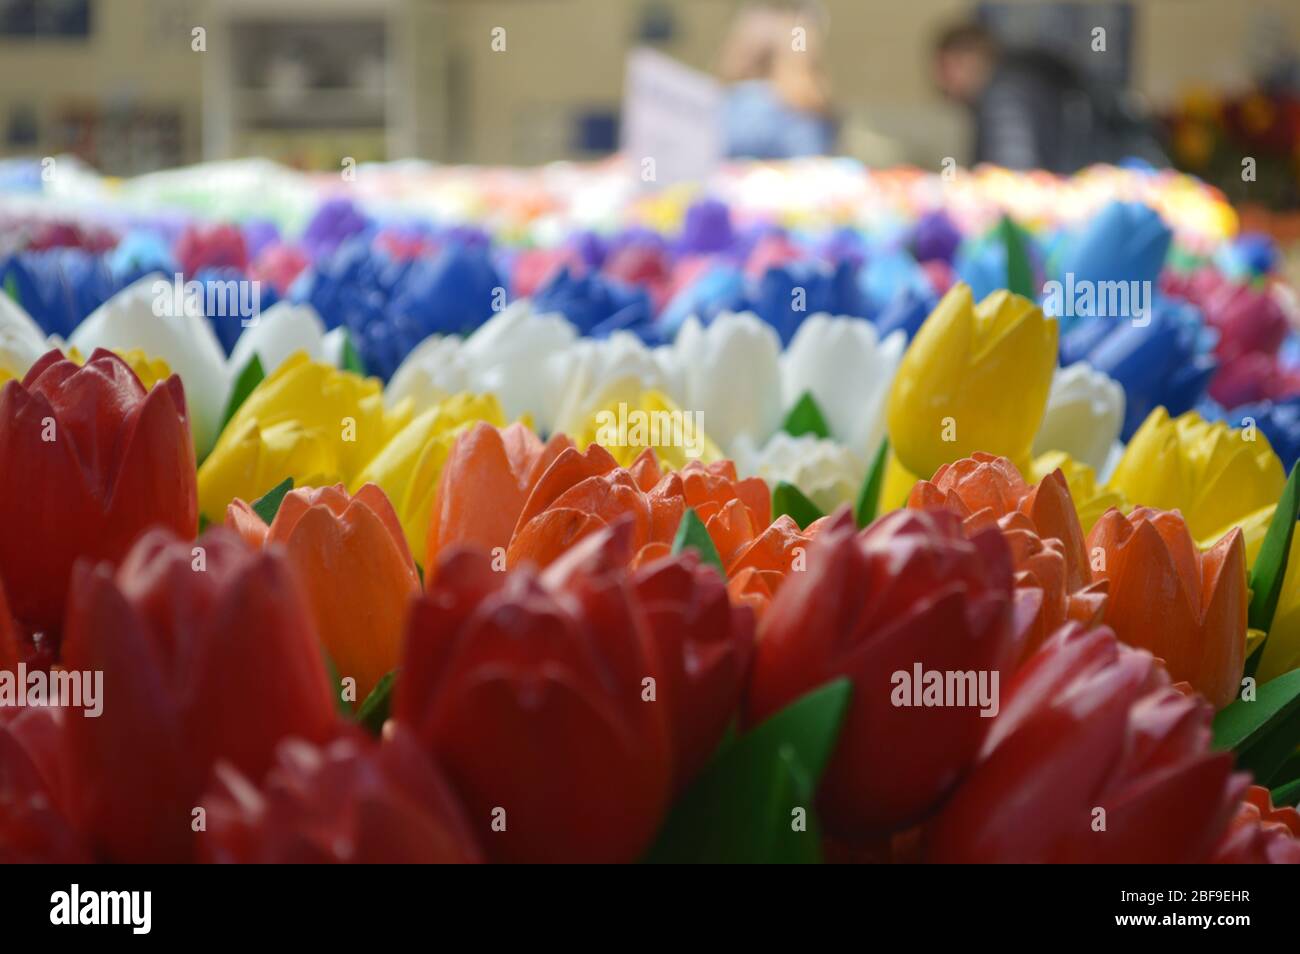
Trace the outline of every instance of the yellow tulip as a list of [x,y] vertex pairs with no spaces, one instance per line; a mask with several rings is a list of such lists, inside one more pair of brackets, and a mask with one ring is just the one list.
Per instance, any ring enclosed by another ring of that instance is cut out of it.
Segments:
[[1156,407],[1132,437],[1107,487],[1124,495],[1131,504],[1166,510],[1179,509],[1194,537],[1203,543],[1216,541],[1236,525],[1247,529],[1269,518],[1259,512],[1275,505],[1286,481],[1282,465],[1262,431],[1233,429],[1223,422],[1208,422],[1192,410],[1172,420],[1163,407]]
[[1031,470],[1033,481],[1039,481],[1057,469],[1061,470],[1067,482],[1084,534],[1088,533],[1104,513],[1112,507],[1127,512],[1129,508],[1121,493],[1108,488],[1098,487],[1093,469],[1086,464],[1077,461],[1062,451],[1050,451],[1034,459]]
[[151,390],[155,384],[165,380],[170,376],[172,372],[166,361],[160,358],[152,357],[139,348],[127,350],[120,350],[116,352],[128,365],[137,376],[146,390]]
[[928,477],[941,466],[979,451],[1009,458],[1023,470],[1028,469],[1033,441],[1044,413],[1057,360],[1057,322],[1046,317],[1035,303],[1004,290],[993,293],[975,306],[969,286],[957,282],[924,322],[900,363],[889,398],[887,416],[890,440],[901,465],[914,474]]
[[892,448],[888,451],[877,511],[881,514],[904,507],[914,486],[920,478],[903,468]]
[[[1253,566],[1261,548],[1268,528],[1276,509],[1276,504],[1271,504],[1248,514],[1236,523],[1242,531],[1248,566]],[[1198,546],[1206,550],[1215,543],[1222,534],[1198,540]]]
[[[134,348],[127,350],[117,349],[113,350],[131,369],[140,380],[146,391],[151,390],[153,386],[173,374],[165,359],[151,356],[142,349]],[[68,359],[78,364],[85,364],[86,356],[75,346],[65,346],[64,353]],[[0,369],[0,385],[5,380],[2,369]]]
[[1293,535],[1283,587],[1258,667],[1257,677],[1261,683],[1300,667],[1300,532]]
[[387,443],[351,483],[354,494],[367,483],[377,484],[392,502],[414,559],[424,566],[431,506],[445,462],[458,436],[475,422],[482,421],[502,428],[507,422],[496,396],[462,393],[448,398],[412,420]]
[[409,402],[387,411],[380,382],[310,360],[304,352],[293,355],[252,391],[230,420],[198,472],[199,511],[214,522],[223,518],[226,506],[237,497],[252,501],[289,476],[296,486],[343,483],[350,486],[366,464],[410,418]]
[[644,389],[631,379],[623,379],[610,388],[594,403],[591,411],[565,429],[581,451],[593,443],[600,443],[624,467],[629,467],[646,447],[653,448],[662,467],[672,470],[681,469],[691,460],[697,459],[706,464],[723,458],[722,452],[704,433],[700,415],[682,411],[668,396],[655,389]]

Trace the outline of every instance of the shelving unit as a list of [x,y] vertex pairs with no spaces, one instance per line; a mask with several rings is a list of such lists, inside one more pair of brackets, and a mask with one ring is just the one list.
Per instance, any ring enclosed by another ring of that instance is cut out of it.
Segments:
[[417,30],[426,19],[412,0],[285,0],[269,10],[257,0],[211,0],[205,5],[207,50],[204,63],[203,114],[205,159],[219,159],[242,154],[260,154],[298,165],[328,167],[348,156],[360,161],[390,159],[418,154],[420,142],[415,102]]

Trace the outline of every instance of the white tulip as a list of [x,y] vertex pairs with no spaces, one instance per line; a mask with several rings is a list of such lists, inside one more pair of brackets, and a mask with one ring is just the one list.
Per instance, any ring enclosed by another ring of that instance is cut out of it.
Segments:
[[782,396],[787,413],[805,392],[810,393],[822,411],[832,437],[852,450],[863,460],[872,460],[885,433],[884,409],[894,375],[906,346],[904,332],[896,331],[881,341],[874,326],[866,319],[818,314],[809,317],[800,325],[782,359]]
[[1093,368],[1085,362],[1078,362],[1055,372],[1043,419],[1034,443],[1033,453],[1037,455],[1053,450],[1066,452],[1077,461],[1089,465],[1099,474],[1104,471],[1122,427],[1125,409],[1125,396],[1122,386],[1105,374]]
[[0,291],[0,384],[10,378],[22,379],[30,367],[52,346],[40,328],[24,309]]
[[[73,332],[69,343],[87,357],[98,347],[120,351],[140,348],[150,357],[161,358],[182,380],[197,455],[201,460],[214,443],[220,427],[230,383],[223,350],[206,318],[182,308],[179,315],[173,305],[171,284],[152,276],[143,278],[118,293],[89,315]],[[166,287],[166,291],[155,291],[155,284]]]
[[[261,313],[255,323],[249,325],[239,337],[227,363],[232,376],[242,371],[256,353],[266,376],[270,376],[288,357],[299,351],[305,351],[311,360],[338,365],[338,360],[326,354],[327,336],[323,322],[311,306],[281,301]],[[341,328],[335,336],[341,341]]]
[[460,353],[468,367],[470,389],[480,393],[491,392],[497,396],[507,417],[514,418],[526,413],[531,415],[535,427],[543,432],[551,430],[559,409],[559,383],[555,378],[558,368],[553,358],[567,349],[579,338],[574,326],[560,314],[536,314],[527,300],[520,300],[506,307],[466,338]]
[[463,340],[457,335],[431,335],[409,353],[390,379],[385,389],[385,401],[392,406],[407,398],[412,398],[418,414],[451,396],[469,389],[469,370],[462,354]]
[[729,455],[733,444],[743,433],[753,444],[762,444],[778,429],[782,419],[782,404],[780,392],[780,343],[774,329],[754,315],[726,313],[718,316],[705,328],[693,317],[684,322],[673,345],[673,352],[681,374],[681,405],[684,410],[703,412],[703,431]]
[[621,330],[604,339],[582,338],[551,357],[551,375],[560,390],[555,422],[559,430],[573,426],[607,404],[608,394],[638,392],[642,389],[657,389],[677,401],[681,390],[680,376],[671,348],[649,348],[634,334]]
[[735,443],[735,461],[739,476],[760,476],[772,487],[782,481],[795,485],[824,513],[829,514],[845,503],[853,507],[866,474],[866,466],[862,459],[839,443],[810,434],[792,436],[782,431],[775,433],[761,449],[757,449],[747,437],[741,436]]

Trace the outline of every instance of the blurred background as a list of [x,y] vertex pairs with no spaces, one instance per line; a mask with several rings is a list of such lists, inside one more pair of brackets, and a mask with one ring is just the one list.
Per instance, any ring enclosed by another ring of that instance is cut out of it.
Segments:
[[[824,0],[814,3],[745,4],[734,0],[0,0],[0,152],[7,156],[74,154],[106,174],[129,175],[205,160],[261,155],[301,169],[337,169],[342,155],[361,161],[417,157],[447,163],[527,164],[605,156],[630,137],[637,109],[653,127],[665,83],[709,109],[715,83],[719,118],[699,121],[702,139],[720,131],[722,154],[768,156],[832,151],[875,165],[911,163],[928,168],[983,159],[1067,170],[1132,153],[1194,171],[1233,194],[1241,192],[1240,156],[1252,155],[1262,167],[1248,198],[1266,208],[1300,206],[1300,3],[1295,0],[1135,0],[1131,2],[973,2],[969,0]],[[636,99],[632,51],[650,48],[672,59],[648,61],[646,82],[659,91]],[[791,28],[803,30],[801,56],[789,58]]]

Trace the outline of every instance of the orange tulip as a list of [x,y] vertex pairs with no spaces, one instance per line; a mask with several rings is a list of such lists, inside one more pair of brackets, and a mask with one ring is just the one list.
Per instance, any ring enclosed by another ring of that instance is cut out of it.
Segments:
[[595,443],[579,452],[564,435],[555,435],[545,445],[520,424],[502,430],[482,423],[459,439],[443,470],[429,530],[427,586],[432,588],[437,554],[455,544],[472,543],[487,550],[504,547],[509,567],[527,561],[544,568],[582,539],[625,516],[631,519],[633,566],[642,566],[669,553],[685,509],[692,508],[703,522],[727,572],[730,597],[761,611],[785,576],[794,567],[821,521],[802,531],[787,516],[772,523],[770,491],[760,478],[739,479],[732,461],[690,462],[679,470],[663,472],[653,451],[647,448],[626,469],[603,447]]
[[931,481],[920,480],[913,489],[907,505],[914,509],[945,507],[962,516],[967,534],[995,526],[1000,529],[1012,552],[1016,586],[1041,589],[1043,597],[1021,658],[1036,650],[1048,636],[1069,619],[1091,625],[1100,621],[1106,604],[1106,582],[1093,580],[1083,533],[1064,475],[1058,468],[1032,487],[1025,482],[1017,468],[1007,459],[979,452],[972,456],[940,467]]
[[1252,784],[1247,790],[1238,810],[1213,858],[1214,863],[1252,864],[1277,863],[1300,864],[1300,813],[1292,806],[1273,804],[1269,788]]
[[637,565],[667,553],[686,507],[693,508],[707,528],[725,566],[729,564],[751,544],[770,520],[770,497],[765,483],[757,478],[739,480],[731,461],[720,461],[706,465],[694,460],[678,471],[662,473],[652,450],[643,451],[628,469],[621,468],[605,448],[593,444],[581,453],[570,448],[558,456],[534,487],[516,525],[507,558],[511,566],[526,558],[544,566],[581,538],[627,513],[633,520]]
[[479,423],[458,438],[442,470],[439,487],[432,506],[426,553],[426,584],[431,586],[439,550],[458,544],[472,543],[489,552],[508,546],[518,518],[534,485],[562,451],[574,445],[565,435],[555,435],[545,444],[527,427],[517,422],[501,430],[487,423]]
[[807,548],[816,534],[832,518],[824,516],[801,531],[795,521],[787,515],[782,515],[738,551],[727,567],[729,580],[728,589],[733,601],[748,604],[760,615],[774,596],[788,573],[804,569]]
[[567,448],[554,461],[533,488],[518,519],[506,556],[510,567],[528,561],[544,568],[578,541],[627,514],[632,520],[632,539],[636,562],[642,561],[641,551],[651,544],[660,544],[646,555],[650,557],[661,555],[672,541],[686,504],[680,475],[672,473],[663,478],[652,451],[647,448],[628,469],[619,467],[614,457],[600,445],[592,444],[583,452]]
[[1220,709],[1236,698],[1243,673],[1248,601],[1245,551],[1241,530],[1234,528],[1205,553],[1198,550],[1180,513],[1139,507],[1126,516],[1113,508],[1102,516],[1087,539],[1097,575],[1109,580],[1109,598],[1104,620],[1123,642],[1146,649],[1164,660],[1174,679],[1187,682]]
[[341,484],[330,487],[296,489],[287,494],[269,528],[245,501],[237,499],[228,507],[226,522],[254,547],[275,543],[283,545],[309,599],[322,642],[340,678],[356,679],[356,703],[364,700],[382,676],[394,668],[398,662],[406,613],[411,597],[419,592],[419,579],[399,521],[387,497],[379,487],[368,483],[350,497]]

